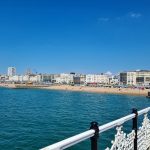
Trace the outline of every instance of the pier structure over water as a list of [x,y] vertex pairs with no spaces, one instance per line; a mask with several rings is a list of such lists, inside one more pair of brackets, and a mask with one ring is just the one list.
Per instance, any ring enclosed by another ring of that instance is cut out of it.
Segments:
[[[115,128],[116,128],[116,134],[111,146],[112,147],[108,147],[104,150],[150,150],[150,121],[148,117],[148,114],[150,110],[150,107],[144,109],[143,110],[137,111],[137,109],[133,109],[131,114],[127,116],[123,117],[119,119],[103,125],[99,127],[97,122],[91,122],[91,125],[90,130],[84,132],[64,140],[54,144],[41,149],[42,150],[63,150],[81,142],[85,140],[90,139],[91,143],[91,150],[97,150],[101,148],[98,148],[98,139],[100,134],[110,129]],[[122,128],[124,123],[125,123],[130,120],[132,120],[132,131],[129,133],[128,134],[124,132]],[[138,127],[138,117],[142,115],[144,115],[144,118],[140,127]]]

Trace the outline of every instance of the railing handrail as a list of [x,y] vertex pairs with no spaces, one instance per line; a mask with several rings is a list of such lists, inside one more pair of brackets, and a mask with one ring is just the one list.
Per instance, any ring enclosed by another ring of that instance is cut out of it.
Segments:
[[[72,146],[85,140],[90,138],[94,136],[95,132],[95,130],[91,129],[89,130],[74,136],[61,141],[46,147],[41,149],[42,150],[62,150]],[[128,121],[134,118],[135,116],[135,114],[131,114],[126,116],[111,122],[103,125],[101,126],[99,126],[99,133],[105,132],[106,131],[112,128],[119,126]],[[146,113],[150,111],[150,107],[148,107],[142,110],[138,111],[138,116],[139,116]]]

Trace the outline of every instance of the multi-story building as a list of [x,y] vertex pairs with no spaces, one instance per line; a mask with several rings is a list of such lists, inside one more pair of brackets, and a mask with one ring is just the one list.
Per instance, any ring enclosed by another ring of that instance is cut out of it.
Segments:
[[126,85],[127,83],[127,72],[121,72],[120,74],[119,83],[122,85]]
[[109,84],[109,76],[105,74],[90,74],[86,75],[86,84],[98,83],[101,84]]
[[124,72],[120,73],[120,84],[126,85],[145,86],[150,85],[150,71],[148,70],[135,70],[137,71],[132,71]]
[[81,81],[80,78],[81,80],[80,76],[74,76],[73,79],[73,84],[81,84]]
[[14,82],[26,82],[39,83],[43,83],[44,81],[44,83],[48,82],[52,82],[54,80],[54,76],[56,75],[48,74],[42,74],[34,75],[36,74],[31,74],[29,75],[21,75],[9,76],[9,81]]
[[80,84],[84,85],[86,81],[86,75],[82,74],[80,74]]
[[51,82],[54,82],[55,78],[55,74],[41,74],[40,77],[40,81],[43,82],[47,83],[46,82],[48,83],[49,82],[53,83]]
[[23,76],[15,75],[13,76],[9,76],[9,77],[8,81],[13,82],[22,82],[23,80]]
[[73,81],[75,74],[73,73],[68,74],[64,73],[61,73],[60,76],[55,78],[57,84],[58,83],[65,84],[69,84],[73,83]]
[[16,74],[16,68],[14,67],[8,67],[8,76],[15,76]]
[[54,82],[52,83],[66,84],[83,84],[81,85],[85,84],[86,76],[87,75],[80,74],[76,74],[72,72],[73,73],[68,74],[66,73],[62,73],[58,75],[54,75],[54,81],[53,79]]
[[109,84],[112,85],[118,85],[119,83],[119,76],[116,75],[109,78]]
[[8,80],[8,76],[6,75],[0,75],[0,83],[6,83],[4,82]]

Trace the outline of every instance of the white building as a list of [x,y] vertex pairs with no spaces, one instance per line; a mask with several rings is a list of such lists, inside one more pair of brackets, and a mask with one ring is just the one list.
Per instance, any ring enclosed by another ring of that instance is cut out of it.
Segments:
[[8,67],[8,76],[15,76],[16,74],[16,68],[14,67]]
[[13,76],[9,76],[9,77],[8,81],[15,82],[21,82],[22,80],[22,76],[15,75]]
[[109,79],[110,85],[118,85],[119,83],[119,76],[111,76]]
[[93,83],[105,84],[109,84],[109,76],[105,74],[90,74],[86,75],[86,84]]
[[0,75],[0,82],[4,82],[8,80],[8,76],[6,75]]
[[36,83],[41,81],[41,79],[40,75],[17,75],[13,76],[9,76],[9,80],[7,81],[14,82],[29,82]]
[[19,75],[9,76],[9,77],[8,81],[13,82],[29,82],[36,83],[49,82],[53,82],[54,78],[55,80],[55,75],[53,74],[40,74],[38,75],[32,74],[28,75]]
[[136,71],[130,71],[132,72],[127,72],[127,84],[130,85],[136,85],[136,81],[137,75]]
[[39,80],[40,82],[51,83],[55,82],[55,78],[60,76],[56,74],[41,74],[39,78],[41,78]]
[[68,84],[73,83],[73,77],[76,75],[74,74],[73,74],[69,73],[71,74],[61,73],[60,76],[55,78],[56,82],[57,83],[64,84]]

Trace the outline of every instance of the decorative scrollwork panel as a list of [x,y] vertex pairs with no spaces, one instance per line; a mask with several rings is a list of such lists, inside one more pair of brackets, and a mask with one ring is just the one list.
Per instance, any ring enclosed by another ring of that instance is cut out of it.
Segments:
[[134,142],[135,135],[135,131],[133,130],[131,133],[127,134],[122,131],[122,126],[116,128],[117,132],[117,134],[115,136],[115,140],[111,142],[112,144],[111,148],[107,148],[104,150],[133,150]]
[[138,150],[148,150],[146,149],[150,148],[150,120],[148,118],[147,114],[145,114],[144,117],[142,125],[139,129],[138,132],[138,143],[137,141],[138,145]]
[[[134,142],[135,136],[135,132],[133,129],[131,133],[127,134],[122,131],[122,126],[116,128],[117,132],[117,135],[116,133],[114,141],[111,142],[112,144],[111,148],[107,148],[104,150],[134,150]],[[148,149],[150,150],[150,120],[148,118],[147,114],[145,114],[144,117],[142,124],[141,128],[140,126],[137,133],[138,140],[137,142],[138,146],[138,150],[148,150]]]

